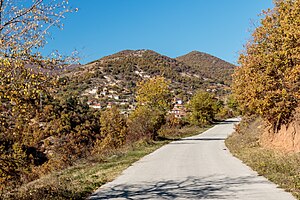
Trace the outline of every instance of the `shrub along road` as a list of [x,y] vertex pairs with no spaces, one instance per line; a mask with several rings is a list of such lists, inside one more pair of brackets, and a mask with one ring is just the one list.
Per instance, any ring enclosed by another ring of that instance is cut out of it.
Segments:
[[245,165],[239,160],[231,155],[223,142],[234,130],[234,124],[239,121],[236,119],[232,119],[217,125],[205,132],[199,135],[179,140],[166,145],[138,161],[126,170],[115,180],[104,185],[95,192],[89,199],[215,199],[272,200],[290,200],[294,199],[292,195],[280,189],[274,184],[262,177]]

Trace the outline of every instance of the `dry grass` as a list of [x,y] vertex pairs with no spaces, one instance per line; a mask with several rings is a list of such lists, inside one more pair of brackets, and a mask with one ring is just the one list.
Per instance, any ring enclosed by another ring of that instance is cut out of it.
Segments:
[[259,136],[263,128],[261,120],[257,119],[253,119],[247,120],[246,118],[237,128],[238,131],[231,136],[226,140],[226,145],[234,155],[240,159],[253,169],[273,182],[277,184],[282,188],[289,192],[291,192],[296,198],[300,200],[300,153],[296,154],[286,154],[273,150],[264,148],[260,146],[259,141]]
[[176,135],[174,132],[170,132],[164,136],[163,140],[148,143],[144,142],[137,143],[133,145],[124,147],[121,149],[111,151],[105,155],[98,155],[82,160],[72,167],[62,171],[53,173],[23,186],[13,193],[4,195],[1,199],[28,199],[32,200],[49,199],[84,199],[102,185],[116,178],[122,171],[141,158],[173,140],[192,135],[202,132],[208,128],[187,127],[176,131]]

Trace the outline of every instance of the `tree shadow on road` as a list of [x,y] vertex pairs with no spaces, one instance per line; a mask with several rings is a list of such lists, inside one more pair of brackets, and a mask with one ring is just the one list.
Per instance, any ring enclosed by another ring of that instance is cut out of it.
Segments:
[[252,184],[258,182],[252,178],[255,177],[250,176],[234,178],[230,178],[214,176],[210,176],[202,178],[193,177],[189,177],[186,179],[181,181],[171,180],[167,180],[156,182],[157,183],[146,182],[136,185],[129,184],[117,185],[110,188],[103,187],[97,192],[92,195],[89,199],[139,199],[143,200],[150,199],[174,199],[178,198],[189,199],[222,199],[226,198],[231,199],[235,199],[235,194],[237,191],[237,187],[242,184]]
[[184,138],[180,140],[183,141],[190,141],[188,140],[193,141],[217,141],[224,140],[227,138],[215,137],[208,137],[210,138],[206,137],[205,138],[201,137],[203,138]]
[[227,120],[219,121],[216,121],[212,123],[213,125],[228,124],[235,124],[241,122],[239,120],[231,119]]

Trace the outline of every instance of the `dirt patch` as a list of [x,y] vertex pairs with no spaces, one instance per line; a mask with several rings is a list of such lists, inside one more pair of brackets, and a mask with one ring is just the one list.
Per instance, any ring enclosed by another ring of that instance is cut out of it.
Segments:
[[288,125],[282,125],[280,129],[277,133],[272,132],[269,127],[266,128],[260,139],[260,143],[265,147],[269,148],[273,148],[286,152],[300,152],[300,108],[298,108],[291,123]]

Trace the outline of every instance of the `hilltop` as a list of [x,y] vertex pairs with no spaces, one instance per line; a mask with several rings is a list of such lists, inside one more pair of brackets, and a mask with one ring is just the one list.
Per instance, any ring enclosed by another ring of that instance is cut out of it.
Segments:
[[[128,107],[134,100],[134,90],[136,83],[144,79],[159,75],[163,76],[171,81],[171,88],[174,95],[186,101],[196,90],[201,89],[213,92],[220,96],[228,93],[230,76],[233,71],[233,65],[207,54],[203,54],[202,59],[194,59],[191,65],[188,61],[192,61],[193,56],[187,55],[174,59],[150,50],[126,50],[107,56],[71,70],[67,73],[62,75],[61,79],[67,83],[62,89],[63,94],[69,94],[81,96],[86,96],[89,101],[94,101],[99,106],[106,106],[112,102],[124,105],[124,107]],[[219,70],[208,70],[209,67]],[[221,71],[223,76],[218,75]],[[197,66],[206,66],[201,68]]]
[[206,53],[201,52],[197,51],[193,51],[187,54],[176,58],[176,60],[177,60],[186,64],[192,67],[197,73],[202,75],[204,77],[211,79],[216,82],[222,82],[220,83],[230,84],[232,79],[231,78],[231,74],[233,73],[234,69],[236,66],[221,59]]

